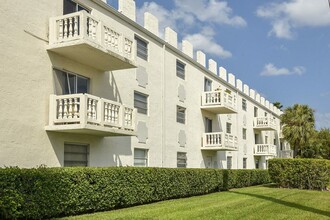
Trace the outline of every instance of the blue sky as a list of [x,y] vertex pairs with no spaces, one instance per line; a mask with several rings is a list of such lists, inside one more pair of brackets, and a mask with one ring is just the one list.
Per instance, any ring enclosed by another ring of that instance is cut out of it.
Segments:
[[[143,25],[143,14],[146,10],[158,17],[160,24],[160,33],[167,25],[178,32],[179,41],[186,39],[194,45],[194,49],[199,49],[207,54],[207,59],[211,58],[217,61],[219,66],[225,67],[229,73],[233,74],[272,102],[279,101],[286,107],[296,103],[307,104],[315,110],[317,128],[325,127],[330,128],[330,10],[328,0],[275,0],[271,1],[253,0],[246,1],[238,0],[223,1],[219,0],[157,0],[151,1],[136,0],[137,10],[137,22]],[[117,0],[108,0],[108,4],[117,8]]]

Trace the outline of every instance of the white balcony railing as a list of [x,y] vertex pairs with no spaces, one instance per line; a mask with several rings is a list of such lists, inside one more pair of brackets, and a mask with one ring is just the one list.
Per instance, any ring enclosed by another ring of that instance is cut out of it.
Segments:
[[255,145],[254,151],[254,155],[267,156],[275,156],[276,154],[276,147],[275,145],[267,144],[259,144]]
[[[104,22],[84,11],[80,11],[73,13],[69,14],[50,18],[50,31],[49,42],[50,48],[55,47],[55,48],[63,45],[65,48],[69,46],[74,46],[80,43],[79,39],[80,40],[86,40],[96,46],[93,47],[97,50],[101,50],[106,53],[110,52],[114,54],[116,58],[123,57],[122,60],[127,59],[132,62],[134,61],[133,48],[133,39],[119,32],[112,27],[108,24]],[[72,56],[72,50],[70,53],[65,51]],[[88,54],[88,49],[84,51]],[[96,54],[99,56],[101,54]]]
[[224,92],[220,90],[221,91],[216,91],[204,92],[202,96],[202,108],[206,109],[219,108],[219,113],[221,113],[221,109],[222,110],[232,112],[236,112],[236,95],[228,93],[229,92]]
[[278,154],[279,158],[293,158],[293,150],[282,150],[280,151],[279,152],[279,156]]
[[258,129],[271,130],[276,130],[276,123],[274,118],[268,117],[257,117],[255,118],[254,119],[254,128]]
[[230,151],[231,150],[236,151],[238,148],[238,141],[237,136],[221,132],[213,132],[211,133],[204,133],[203,136],[203,144],[202,149],[206,149],[210,150],[214,149],[215,150],[226,150]]
[[50,95],[50,101],[49,130],[61,130],[61,128],[70,130],[77,127],[82,128],[86,128],[87,126],[91,129],[107,132],[111,132],[129,134],[129,132],[135,131],[135,115],[136,113],[134,109],[113,101],[87,94],[74,94],[70,95]]

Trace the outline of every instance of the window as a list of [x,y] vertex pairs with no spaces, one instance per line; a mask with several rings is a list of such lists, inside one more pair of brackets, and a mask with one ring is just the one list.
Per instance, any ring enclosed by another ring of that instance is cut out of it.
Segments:
[[138,113],[144,114],[148,114],[148,96],[144,94],[136,92],[134,92],[134,106],[137,110]]
[[185,64],[184,64],[181,62],[177,60],[176,63],[176,75],[180,78],[185,79]]
[[265,144],[268,144],[268,136],[265,136]]
[[88,165],[89,145],[79,144],[66,144],[68,143],[64,144],[64,166],[67,167],[74,167],[76,166],[87,167]]
[[89,10],[85,7],[79,4],[72,0],[64,0],[63,3],[63,13],[64,15],[80,11],[84,10],[85,11],[89,13],[91,11]]
[[267,117],[267,112],[266,113],[265,111],[264,116]]
[[258,108],[256,107],[254,107],[254,117],[258,117]]
[[256,159],[255,162],[255,168],[258,169],[259,169],[259,159]]
[[246,169],[247,167],[247,158],[243,158],[243,169]]
[[204,91],[207,92],[212,90],[212,81],[207,78],[205,78],[204,81]]
[[277,144],[276,139],[275,137],[273,140],[273,144],[276,145]]
[[148,43],[140,38],[139,37],[135,37],[136,42],[137,46],[137,55],[138,57],[147,61],[148,59]]
[[84,93],[88,93],[89,89],[89,78],[84,77],[76,74],[63,71],[56,69],[54,69],[56,77],[56,92],[58,95],[71,94]]
[[231,134],[231,128],[232,124],[230,123],[226,123],[226,133]]
[[178,152],[177,155],[177,167],[180,168],[186,168],[187,166],[187,160],[186,153]]
[[227,169],[232,169],[232,157],[231,156],[227,156]]
[[208,118],[205,118],[205,132],[208,133],[212,132],[212,120]]
[[246,140],[246,137],[247,129],[243,128],[242,131],[243,136],[242,134],[243,138],[242,136],[243,140]]
[[147,167],[148,165],[148,150],[144,149],[139,149],[135,148],[134,151],[134,166],[139,167]]
[[177,106],[177,122],[184,124],[185,124],[185,115],[186,109],[180,106]]
[[242,99],[242,110],[246,111],[247,109],[247,103],[245,99]]

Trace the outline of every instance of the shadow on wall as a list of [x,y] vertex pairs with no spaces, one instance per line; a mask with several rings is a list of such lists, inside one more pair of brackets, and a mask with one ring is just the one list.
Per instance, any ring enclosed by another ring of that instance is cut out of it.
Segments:
[[58,161],[59,166],[64,166],[64,143],[89,145],[89,166],[96,167],[122,166],[133,165],[126,161],[124,163],[122,158],[132,158],[131,141],[131,137],[102,137],[90,135],[68,133],[52,132],[47,131],[47,135]]

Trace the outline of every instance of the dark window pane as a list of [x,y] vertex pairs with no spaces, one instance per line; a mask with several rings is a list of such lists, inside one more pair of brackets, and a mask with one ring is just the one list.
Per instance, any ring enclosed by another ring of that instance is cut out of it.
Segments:
[[69,14],[75,12],[76,12],[76,3],[70,0],[64,0],[63,5],[63,13],[64,15]]
[[88,79],[83,77],[77,76],[77,93],[88,93],[88,87],[89,81]]

